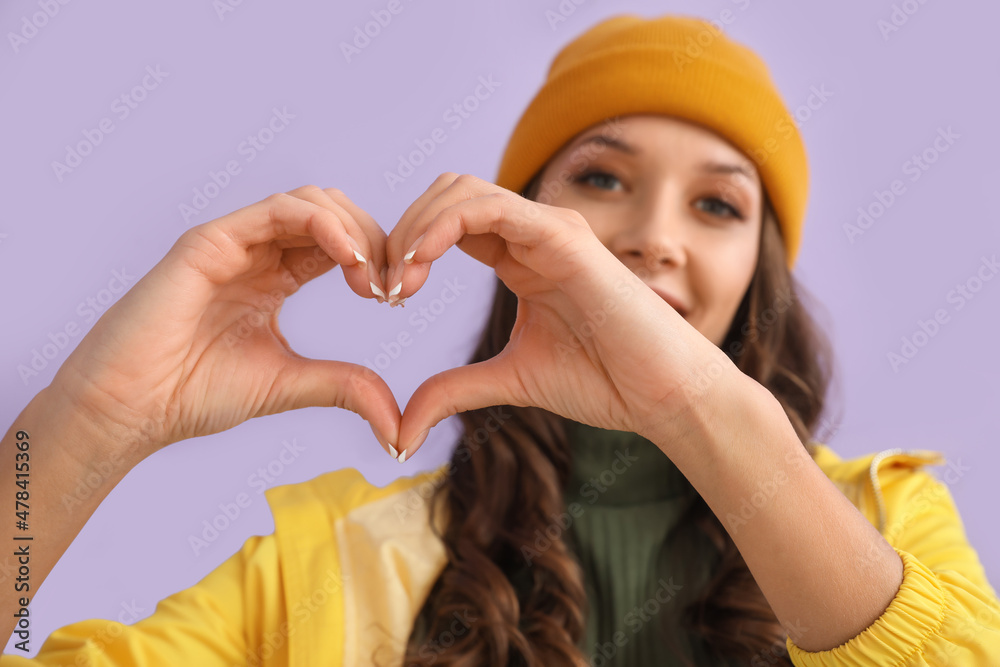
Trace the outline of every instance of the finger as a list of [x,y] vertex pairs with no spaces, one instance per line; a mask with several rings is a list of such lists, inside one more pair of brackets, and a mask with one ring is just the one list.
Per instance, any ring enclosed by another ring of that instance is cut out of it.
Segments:
[[[525,204],[535,204],[528,213],[530,216],[539,217],[538,203],[526,200],[503,188],[477,177],[466,174],[455,177],[449,172],[441,176],[427,192],[428,200],[421,208],[413,207],[415,217],[405,226],[405,234],[400,235],[401,245],[399,249],[401,256],[405,256],[419,238],[425,235],[432,222],[445,210],[459,203],[486,197],[494,197],[495,202],[517,202],[522,210],[527,210]],[[487,229],[476,233],[489,233],[493,230]],[[543,229],[544,225],[539,224],[534,226]]]
[[[407,209],[387,241],[387,250],[390,269],[387,276],[388,295],[391,305],[415,293],[425,282],[430,269],[429,265],[421,265],[409,255],[417,243],[422,244],[424,235],[431,221],[444,209],[453,203],[491,192],[508,192],[494,185],[471,176],[445,172]],[[495,256],[503,249],[497,246],[503,244],[496,239],[490,240],[483,239],[466,245],[462,249],[477,253],[472,256],[481,261],[485,258]]]
[[421,447],[426,437],[425,432],[449,416],[465,411],[497,405],[507,405],[522,406],[527,405],[527,395],[513,367],[502,354],[491,359],[451,369],[435,374],[423,382],[415,391],[407,404],[402,420],[400,434],[400,456],[404,461],[410,459]]
[[[337,265],[315,242],[312,246],[283,249],[281,262],[294,279],[293,283],[286,286],[286,295],[290,295],[306,283],[326,273]],[[367,296],[365,293],[360,296]]]
[[445,172],[438,176],[428,189],[409,206],[395,226],[386,241],[387,265],[386,284],[390,305],[396,305],[404,271],[403,259],[408,249],[423,232],[425,226],[418,225],[417,221],[439,196],[443,192],[448,189],[459,176],[453,172]]
[[371,261],[379,269],[386,265],[386,252],[387,234],[377,222],[370,215],[351,200],[340,190],[334,188],[327,188],[323,192],[352,216],[368,239],[368,245],[366,246],[365,257]]
[[355,255],[355,243],[345,228],[343,220],[331,210],[287,193],[278,193],[261,201],[209,222],[190,228],[178,243],[185,249],[184,258],[216,284],[226,284],[253,267],[258,254],[253,249],[260,244],[276,241],[289,241],[304,236],[314,238],[323,251],[338,264],[353,268],[359,261]]
[[275,383],[280,393],[274,403],[276,413],[306,407],[339,407],[356,413],[368,422],[384,450],[392,456],[389,446],[398,443],[398,426],[401,416],[394,394],[382,378],[366,366],[341,361],[308,359],[294,354],[283,368]]
[[425,192],[420,195],[405,211],[387,238],[386,245],[387,261],[390,267],[401,261],[410,244],[422,233],[423,229],[412,231],[413,224],[421,213],[433,201],[460,176],[453,172],[445,172],[438,176]]
[[384,257],[385,234],[370,216],[357,206],[341,191],[335,188],[321,189],[313,184],[290,190],[289,194],[299,197],[330,210],[342,221],[349,235],[357,244],[357,249],[364,260],[353,267],[344,267],[345,279],[355,292],[366,298],[375,298],[381,300],[380,294],[384,294],[385,290],[380,272]]
[[[427,224],[418,244],[412,250],[412,261],[403,271],[399,298],[408,298],[423,285],[429,272],[429,263],[438,260],[450,246],[472,239],[478,239],[465,247],[475,258],[494,268],[506,254],[543,277],[556,282],[571,278],[577,263],[570,260],[584,249],[583,243],[594,235],[584,219],[573,211],[551,207],[547,210],[536,209],[540,204],[523,199],[507,191],[487,183],[483,189],[491,192],[469,199],[461,193],[442,193],[431,207],[443,206]],[[459,199],[448,205],[448,199]],[[400,280],[398,275],[389,282]]]

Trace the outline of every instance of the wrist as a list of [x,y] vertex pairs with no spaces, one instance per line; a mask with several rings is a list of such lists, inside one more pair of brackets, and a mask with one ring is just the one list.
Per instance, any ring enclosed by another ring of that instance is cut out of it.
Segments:
[[656,444],[675,461],[687,451],[704,453],[718,443],[731,442],[749,428],[761,426],[773,416],[777,419],[787,421],[783,409],[773,394],[757,381],[743,373],[727,357],[720,361],[713,360],[696,375],[688,380],[672,397],[675,402],[670,411],[671,418],[657,422],[649,419],[647,427],[640,434]]
[[41,390],[26,407],[25,412],[31,415],[34,428],[44,430],[48,440],[83,474],[96,470],[101,471],[101,476],[116,483],[146,456],[141,447],[141,432],[109,418],[103,413],[85,402],[76,400],[58,385],[54,383]]

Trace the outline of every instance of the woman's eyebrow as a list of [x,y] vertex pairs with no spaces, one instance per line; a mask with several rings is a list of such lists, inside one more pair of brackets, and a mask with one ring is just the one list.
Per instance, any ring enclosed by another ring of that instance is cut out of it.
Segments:
[[738,174],[745,176],[749,181],[754,182],[756,178],[754,171],[750,168],[744,165],[738,164],[714,162],[703,162],[698,167],[700,170],[707,173]]
[[601,135],[593,135],[581,141],[573,150],[577,150],[589,144],[596,144],[603,149],[603,147],[610,147],[629,155],[636,155],[641,152],[631,145],[625,142],[612,137],[608,137]]

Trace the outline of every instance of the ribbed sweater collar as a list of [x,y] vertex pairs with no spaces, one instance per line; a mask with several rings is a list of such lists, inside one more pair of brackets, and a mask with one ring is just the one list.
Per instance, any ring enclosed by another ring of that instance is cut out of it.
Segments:
[[687,495],[694,490],[680,471],[655,443],[635,433],[604,429],[566,419],[567,436],[572,454],[571,472],[565,490],[566,503],[581,502],[591,505],[624,505],[645,503]]

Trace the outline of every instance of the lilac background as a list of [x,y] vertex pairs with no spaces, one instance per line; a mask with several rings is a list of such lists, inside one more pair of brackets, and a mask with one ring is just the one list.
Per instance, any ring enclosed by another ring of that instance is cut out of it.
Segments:
[[[443,171],[467,172],[492,180],[509,133],[561,46],[605,16],[628,11],[652,16],[667,11],[731,20],[726,32],[763,56],[790,108],[805,104],[814,86],[832,93],[824,103],[800,116],[811,167],[811,191],[803,244],[795,271],[825,308],[819,314],[835,342],[839,368],[826,440],[845,458],[891,447],[939,449],[968,468],[950,487],[990,577],[1000,582],[1000,547],[995,518],[1000,363],[995,347],[1000,280],[989,281],[960,311],[947,294],[1000,249],[995,192],[1000,53],[995,35],[1000,9],[993,1],[899,2],[916,13],[884,38],[877,23],[891,18],[893,2],[864,0],[829,3],[746,0],[663,2],[564,1],[565,20],[551,27],[546,12],[559,10],[559,1],[402,2],[402,10],[349,64],[340,49],[388,0],[339,3],[244,1],[220,16],[212,2],[70,2],[15,51],[8,36],[40,9],[37,1],[17,0],[0,5],[0,83],[2,87],[0,269],[3,336],[0,352],[0,421],[5,431],[26,403],[48,383],[79,335],[37,376],[22,382],[17,369],[70,322],[91,328],[76,306],[106,288],[116,269],[141,278],[184,230],[276,193],[309,183],[340,188],[389,230],[406,207]],[[251,421],[222,434],[176,444],[141,463],[109,496],[56,567],[32,605],[34,651],[54,628],[87,617],[118,618],[124,604],[151,614],[158,600],[197,581],[239,548],[247,537],[273,531],[271,511],[247,478],[277,457],[287,439],[306,449],[273,482],[296,483],[337,468],[355,467],[378,485],[444,462],[458,426],[453,418],[433,430],[419,456],[402,467],[385,457],[363,419],[348,411],[312,408]],[[282,328],[294,348],[303,355],[365,362],[404,330],[415,342],[381,371],[402,406],[424,377],[465,361],[485,314],[494,279],[489,269],[454,249],[435,265],[425,287],[400,310],[353,297],[337,269],[304,287],[282,309]],[[448,140],[393,193],[382,174],[439,126]],[[107,116],[116,128],[61,183],[50,165]],[[886,358],[940,307],[951,319],[910,362],[894,372]],[[242,492],[253,502],[207,549],[195,555],[187,539]],[[186,221],[178,210],[231,159],[243,169],[203,211]],[[852,244],[843,229],[897,178],[907,190]],[[931,146],[939,129],[950,127],[960,138],[914,183],[903,169],[910,156]],[[251,163],[239,151],[240,143],[266,126],[275,106],[295,116]],[[491,74],[501,85],[456,129],[441,116]],[[424,331],[410,320],[454,277],[469,287]],[[146,67],[160,67],[168,76],[123,120],[111,102],[142,82]]]

